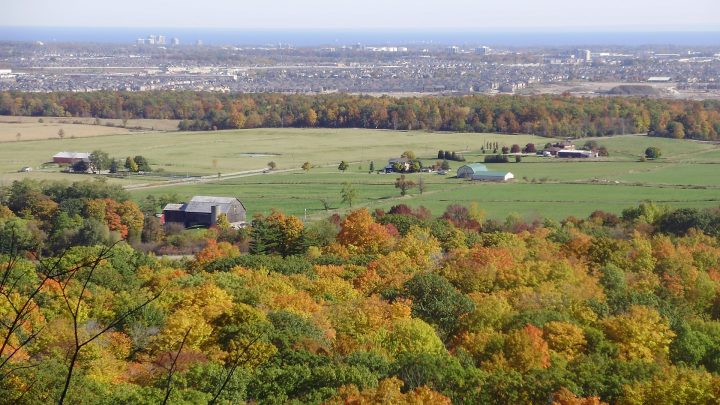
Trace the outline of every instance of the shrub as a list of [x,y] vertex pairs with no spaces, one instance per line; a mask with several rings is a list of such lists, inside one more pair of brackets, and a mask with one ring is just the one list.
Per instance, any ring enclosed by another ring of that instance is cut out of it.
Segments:
[[506,155],[502,155],[498,154],[499,155],[489,155],[485,156],[484,161],[486,163],[508,163],[509,161],[508,157]]
[[649,159],[655,159],[659,158],[662,154],[660,149],[656,147],[648,147],[645,151],[645,157]]

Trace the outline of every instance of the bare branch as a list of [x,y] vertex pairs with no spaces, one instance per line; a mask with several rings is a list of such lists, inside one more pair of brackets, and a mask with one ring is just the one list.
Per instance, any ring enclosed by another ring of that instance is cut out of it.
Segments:
[[177,369],[176,364],[177,366],[177,361],[180,356],[187,339],[192,328],[191,326],[185,333],[184,335],[177,353],[173,359],[168,375],[168,378],[166,384],[166,393],[162,405],[166,405],[172,390],[172,379]]

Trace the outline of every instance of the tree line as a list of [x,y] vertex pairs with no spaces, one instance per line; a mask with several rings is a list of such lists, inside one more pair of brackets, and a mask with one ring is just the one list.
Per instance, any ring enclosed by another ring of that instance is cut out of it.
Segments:
[[405,130],[426,130],[536,134],[549,137],[577,137],[640,133],[666,137],[716,140],[720,131],[720,102],[715,100],[700,101],[655,99],[630,97],[604,97],[590,98],[559,95],[520,96],[504,95],[495,96],[477,95],[469,96],[381,97],[341,94],[307,95],[268,94],[224,94],[204,92],[116,92],[106,91],[87,93],[32,93],[0,91],[0,115],[91,117],[111,119],[147,118],[152,119],[180,119],[180,130],[203,130],[268,127],[273,128],[290,127],[358,128]]

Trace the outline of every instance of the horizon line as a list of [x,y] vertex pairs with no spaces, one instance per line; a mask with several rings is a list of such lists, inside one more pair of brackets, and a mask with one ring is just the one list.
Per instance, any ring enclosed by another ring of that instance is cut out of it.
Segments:
[[615,26],[606,26],[584,27],[577,26],[567,27],[554,26],[550,27],[455,27],[356,27],[352,28],[336,27],[329,28],[325,27],[223,27],[201,26],[88,26],[74,25],[70,26],[56,25],[6,25],[0,24],[0,29],[11,29],[15,28],[28,29],[169,29],[192,30],[264,31],[300,31],[323,32],[368,32],[372,31],[395,32],[431,32],[454,33],[491,33],[495,32],[510,33],[530,33],[539,32],[562,33],[661,33],[684,32],[705,32],[720,33],[720,28],[715,26],[701,27],[676,26],[668,27],[647,26],[643,27]]

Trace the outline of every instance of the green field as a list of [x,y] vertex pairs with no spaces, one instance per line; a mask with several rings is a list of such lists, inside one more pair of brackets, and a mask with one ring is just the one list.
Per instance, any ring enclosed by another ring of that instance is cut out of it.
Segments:
[[[531,136],[503,136],[491,134],[473,134],[381,131],[348,129],[344,130],[312,129],[259,129],[206,132],[143,133],[69,139],[60,139],[5,143],[0,146],[0,180],[6,182],[25,175],[15,174],[23,165],[37,169],[59,151],[90,152],[98,148],[117,158],[138,155],[146,156],[156,170],[187,175],[209,175],[263,169],[269,161],[276,161],[278,169],[299,168],[306,160],[317,166],[336,164],[341,160],[386,162],[388,158],[395,157],[407,149],[413,150],[421,157],[435,157],[438,149],[461,150],[478,149],[487,141],[496,141],[510,145],[514,143],[545,142],[543,138]],[[163,180],[150,177],[142,180],[151,182]],[[54,173],[45,173],[46,178],[53,178]]]
[[[428,188],[421,196],[416,188],[403,198],[393,186],[397,174],[367,174],[369,162],[374,160],[376,169],[382,168],[389,157],[396,157],[405,150],[413,150],[426,164],[434,162],[438,149],[463,151],[468,161],[482,161],[481,148],[486,142],[497,142],[501,145],[534,143],[541,148],[549,139],[524,135],[514,135],[309,129],[260,129],[253,130],[181,133],[151,133],[58,140],[4,143],[0,151],[0,181],[6,184],[17,177],[80,179],[88,177],[54,172],[13,173],[20,165],[38,166],[59,150],[86,151],[101,149],[116,157],[143,154],[156,169],[170,173],[197,175],[213,175],[219,173],[231,177],[212,182],[167,185],[163,176],[130,176],[125,179],[113,179],[127,185],[149,184],[157,187],[132,189],[133,197],[140,200],[151,194],[176,193],[181,201],[196,195],[238,196],[251,213],[266,212],[273,208],[312,219],[327,215],[321,200],[326,200],[334,210],[347,210],[347,205],[341,203],[340,192],[345,182],[352,183],[359,193],[354,205],[386,209],[401,202],[414,206],[424,205],[439,216],[449,204],[478,202],[492,218],[502,219],[512,212],[530,217],[544,216],[560,219],[569,215],[584,216],[598,209],[617,213],[644,200],[651,200],[676,207],[707,207],[720,205],[720,144],[631,136],[597,139],[610,150],[610,158],[583,160],[567,160],[529,156],[520,163],[492,164],[490,170],[507,170],[515,173],[516,181],[506,184],[469,182],[435,174],[409,174],[410,179],[424,178]],[[639,162],[638,158],[647,146],[658,146],[664,155],[656,161]],[[231,176],[238,172],[263,169],[270,160],[277,163],[279,172]],[[347,172],[343,173],[335,169],[340,159],[352,162]],[[306,173],[298,169],[305,160],[317,166]],[[461,163],[451,162],[455,170]]]

